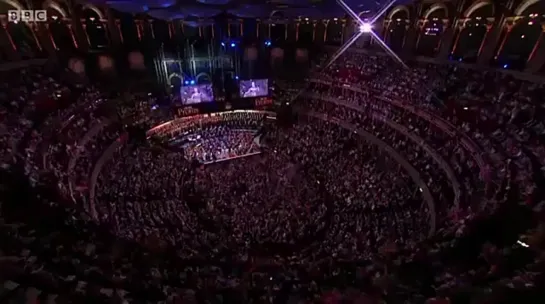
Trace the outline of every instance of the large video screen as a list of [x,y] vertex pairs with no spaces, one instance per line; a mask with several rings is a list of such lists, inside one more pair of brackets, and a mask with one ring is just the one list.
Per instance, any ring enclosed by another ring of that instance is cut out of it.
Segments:
[[253,79],[249,80],[240,80],[240,96],[244,98],[252,97],[267,96],[268,94],[268,79],[258,79],[254,80]]
[[204,84],[206,85],[183,86],[181,89],[181,101],[183,105],[195,104],[205,102],[212,102],[214,98],[213,93],[212,84]]

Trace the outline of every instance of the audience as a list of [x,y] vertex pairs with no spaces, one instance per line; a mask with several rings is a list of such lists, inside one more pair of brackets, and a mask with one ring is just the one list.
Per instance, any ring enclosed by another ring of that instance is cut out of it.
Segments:
[[[543,195],[541,189],[545,160],[541,106],[543,87],[497,73],[471,70],[460,67],[413,63],[406,70],[387,57],[349,51],[326,69],[315,71],[307,83],[282,83],[275,90],[277,100],[292,104],[300,119],[286,127],[283,117],[259,111],[236,111],[174,119],[155,107],[157,99],[147,94],[127,93],[116,99],[107,98],[99,86],[78,89],[37,67],[3,73],[1,130],[2,184],[6,199],[1,206],[0,278],[4,283],[0,296],[28,302],[247,303],[380,303],[429,303],[445,301],[455,303],[510,303],[516,301],[535,303],[545,295],[538,287],[543,281]],[[436,202],[433,211],[426,205],[419,182],[386,150],[367,142],[346,126],[366,131],[406,159],[417,171]],[[142,135],[149,126],[161,125]]]

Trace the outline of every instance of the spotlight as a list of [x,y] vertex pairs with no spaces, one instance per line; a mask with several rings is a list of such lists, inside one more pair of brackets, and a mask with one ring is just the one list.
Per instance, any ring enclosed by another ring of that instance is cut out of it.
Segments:
[[225,43],[223,42],[221,42],[221,46],[224,47],[225,47]]
[[193,81],[192,79],[190,82],[191,85],[194,85],[195,83],[194,79]]
[[235,47],[235,43],[231,43],[230,47],[231,46],[233,49]]
[[238,80],[240,78],[237,76],[235,76],[235,79]]
[[189,84],[189,81],[185,80],[187,81],[184,81],[184,84],[187,85]]
[[368,33],[371,32],[372,28],[371,24],[367,23],[363,23],[359,28],[360,32],[364,33]]

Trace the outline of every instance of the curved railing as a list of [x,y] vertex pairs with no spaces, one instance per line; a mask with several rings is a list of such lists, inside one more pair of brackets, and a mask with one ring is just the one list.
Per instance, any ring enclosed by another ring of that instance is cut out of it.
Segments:
[[108,121],[100,121],[93,126],[83,137],[77,144],[77,148],[74,153],[71,157],[68,163],[67,172],[69,172],[69,178],[68,185],[71,197],[74,201],[74,188],[75,188],[73,176],[72,176],[74,168],[79,158],[81,153],[81,149],[83,149],[87,143],[99,133],[108,123]]
[[[486,172],[489,168],[483,157],[485,153],[470,137],[446,120],[438,116],[426,109],[420,108],[414,105],[406,104],[396,100],[389,99],[382,97],[374,97],[394,106],[416,115],[434,125],[450,136],[458,138],[461,145],[464,149],[470,152],[472,157],[477,164],[481,172]],[[358,93],[362,94],[366,93],[362,89],[355,86],[347,85],[343,85],[342,88]],[[333,85],[332,83],[318,79],[309,79],[312,82],[328,85]],[[487,174],[481,174],[480,178],[487,183],[491,182],[491,180],[487,178]]]
[[431,193],[425,182],[422,179],[419,172],[402,156],[393,148],[372,134],[351,124],[337,118],[331,117],[325,114],[312,111],[307,111],[303,114],[309,116],[325,121],[330,122],[350,131],[355,132],[364,138],[368,142],[378,147],[387,153],[397,162],[402,166],[411,177],[415,183],[421,190],[422,195],[428,206],[430,221],[430,227],[429,236],[434,235],[436,230],[436,213],[435,202]]
[[0,71],[7,71],[16,69],[25,68],[31,66],[40,66],[45,65],[48,61],[48,59],[28,59],[30,60],[25,60],[12,62],[8,62],[0,64]]
[[[416,143],[429,154],[445,173],[451,184],[455,195],[453,203],[456,209],[458,209],[460,204],[461,190],[460,184],[450,165],[439,155],[436,152],[433,148],[426,144],[425,140],[409,131],[407,128],[399,124],[388,119],[380,119],[391,128],[394,129],[403,134],[411,140]],[[352,109],[359,112],[364,112],[361,108],[353,104],[347,103],[342,100],[329,97],[325,97],[318,94],[309,93],[304,96],[315,99],[319,99],[342,106]],[[376,114],[370,114],[374,116]]]
[[118,149],[122,147],[125,142],[126,136],[122,135],[109,146],[104,152],[94,165],[90,179],[89,192],[89,202],[90,212],[93,218],[96,220],[98,219],[98,214],[96,209],[95,200],[96,186],[98,177],[105,163],[112,158],[114,154]]

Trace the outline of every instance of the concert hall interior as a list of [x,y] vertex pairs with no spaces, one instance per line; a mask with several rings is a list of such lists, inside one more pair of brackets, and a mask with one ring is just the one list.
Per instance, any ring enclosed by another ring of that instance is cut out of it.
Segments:
[[545,303],[545,30],[545,0],[0,0],[0,295],[0,303],[67,303],[218,304],[243,303],[464,304]]

